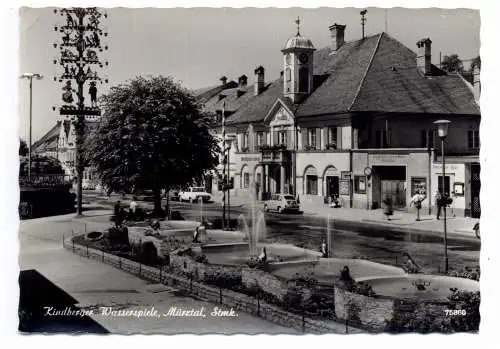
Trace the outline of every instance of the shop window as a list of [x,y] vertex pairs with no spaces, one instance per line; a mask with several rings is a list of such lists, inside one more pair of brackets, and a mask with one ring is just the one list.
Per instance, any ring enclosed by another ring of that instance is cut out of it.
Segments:
[[354,179],[354,190],[356,194],[366,194],[366,187],[367,185],[366,176],[355,176]]
[[[444,181],[444,193],[449,195],[450,193],[450,178],[449,176],[445,176]],[[441,193],[443,193],[443,176],[438,176],[438,191]]]
[[476,149],[480,147],[480,141],[479,134],[479,130],[469,130],[468,133],[468,148],[471,149]]
[[412,177],[411,180],[411,194],[412,198],[418,192],[425,194],[427,190],[427,186],[426,179],[425,177]]
[[315,175],[307,175],[306,178],[306,194],[311,195],[317,195],[318,193],[318,177]]

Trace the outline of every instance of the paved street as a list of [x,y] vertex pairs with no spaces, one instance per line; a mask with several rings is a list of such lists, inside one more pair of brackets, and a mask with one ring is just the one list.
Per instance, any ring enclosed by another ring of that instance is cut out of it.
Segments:
[[[166,320],[153,317],[145,317],[138,319],[134,317],[126,317],[102,316],[98,310],[100,306],[110,306],[117,310],[145,310],[153,308],[160,312],[168,312],[171,306],[186,309],[196,309],[205,308],[208,315],[215,305],[205,302],[199,301],[179,295],[176,290],[162,285],[151,284],[134,276],[107,265],[81,257],[62,248],[62,236],[72,230],[82,231],[86,225],[87,230],[101,228],[108,225],[106,216],[97,216],[108,212],[93,211],[86,213],[94,215],[94,221],[100,221],[104,223],[92,223],[87,218],[75,223],[73,215],[50,217],[22,221],[20,227],[20,250],[19,261],[21,270],[35,269],[47,279],[77,300],[79,307],[86,310],[94,309],[97,314],[90,317],[111,333],[160,333],[164,334],[181,333],[249,333],[296,333],[294,331],[242,313],[237,318],[208,316],[210,320],[198,317],[170,317]],[[44,331],[51,331],[45,327]]]
[[[443,269],[444,253],[443,236],[441,232],[434,232],[430,230],[414,230],[411,224],[380,224],[380,219],[373,224],[369,222],[332,218],[330,222],[332,230],[331,239],[335,257],[362,258],[382,263],[401,266],[403,253],[408,252],[426,273],[440,273]],[[271,212],[266,214],[267,237],[269,241],[276,241],[298,245],[313,249],[318,249],[327,232],[327,219],[321,212],[314,215],[308,213],[302,214],[280,214]],[[480,242],[472,233],[451,232],[448,236],[448,253],[450,270],[463,270],[466,266],[474,268],[479,266]],[[204,204],[196,204],[171,202],[172,210],[180,211],[184,219],[200,220],[202,207],[204,217],[221,217],[222,208],[218,203]],[[86,200],[95,206],[101,205],[108,206],[114,204],[116,198],[107,199],[99,198],[94,193],[89,193]],[[237,206],[231,208],[231,218],[237,218],[242,214],[247,217],[251,216],[249,205],[241,205],[235,199]],[[332,215],[341,215],[343,211],[331,209]],[[141,205],[148,208],[153,206],[148,202],[142,202]],[[433,221],[433,226],[441,230],[441,224]],[[126,204],[127,200],[121,200]]]

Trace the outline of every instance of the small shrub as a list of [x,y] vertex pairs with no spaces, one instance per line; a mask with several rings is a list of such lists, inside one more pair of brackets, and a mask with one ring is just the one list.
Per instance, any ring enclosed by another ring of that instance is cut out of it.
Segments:
[[195,261],[199,263],[208,264],[208,259],[205,254],[201,254],[203,255],[198,255],[195,257]]

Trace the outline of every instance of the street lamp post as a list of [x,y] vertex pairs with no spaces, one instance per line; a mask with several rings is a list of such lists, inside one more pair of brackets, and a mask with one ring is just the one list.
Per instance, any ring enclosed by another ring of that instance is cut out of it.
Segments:
[[233,140],[229,139],[225,142],[227,142],[227,204],[228,228],[230,228],[230,192],[231,187],[230,166],[230,152],[232,141]]
[[20,76],[20,78],[25,79],[29,79],[30,96],[29,99],[29,128],[28,161],[28,181],[32,180],[31,179],[31,162],[32,140],[32,102],[33,78],[38,79],[36,80],[40,80],[44,77],[41,74],[37,73],[25,73]]
[[[448,127],[451,121],[447,120],[440,120],[433,122],[437,127],[438,135],[441,140],[441,146],[442,168],[442,190],[441,197],[444,201],[445,187],[445,166],[444,145],[444,141],[448,134]],[[445,200],[443,205],[444,211],[444,218],[443,222],[444,224],[444,242],[445,264],[445,275],[448,271],[448,264],[447,241],[447,219],[446,204]]]

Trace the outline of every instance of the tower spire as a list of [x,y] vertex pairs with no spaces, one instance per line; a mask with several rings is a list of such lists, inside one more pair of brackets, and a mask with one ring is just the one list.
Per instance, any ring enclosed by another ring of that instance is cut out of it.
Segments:
[[300,36],[300,19],[298,16],[296,20],[295,21],[295,22],[297,26],[297,32],[296,36]]

